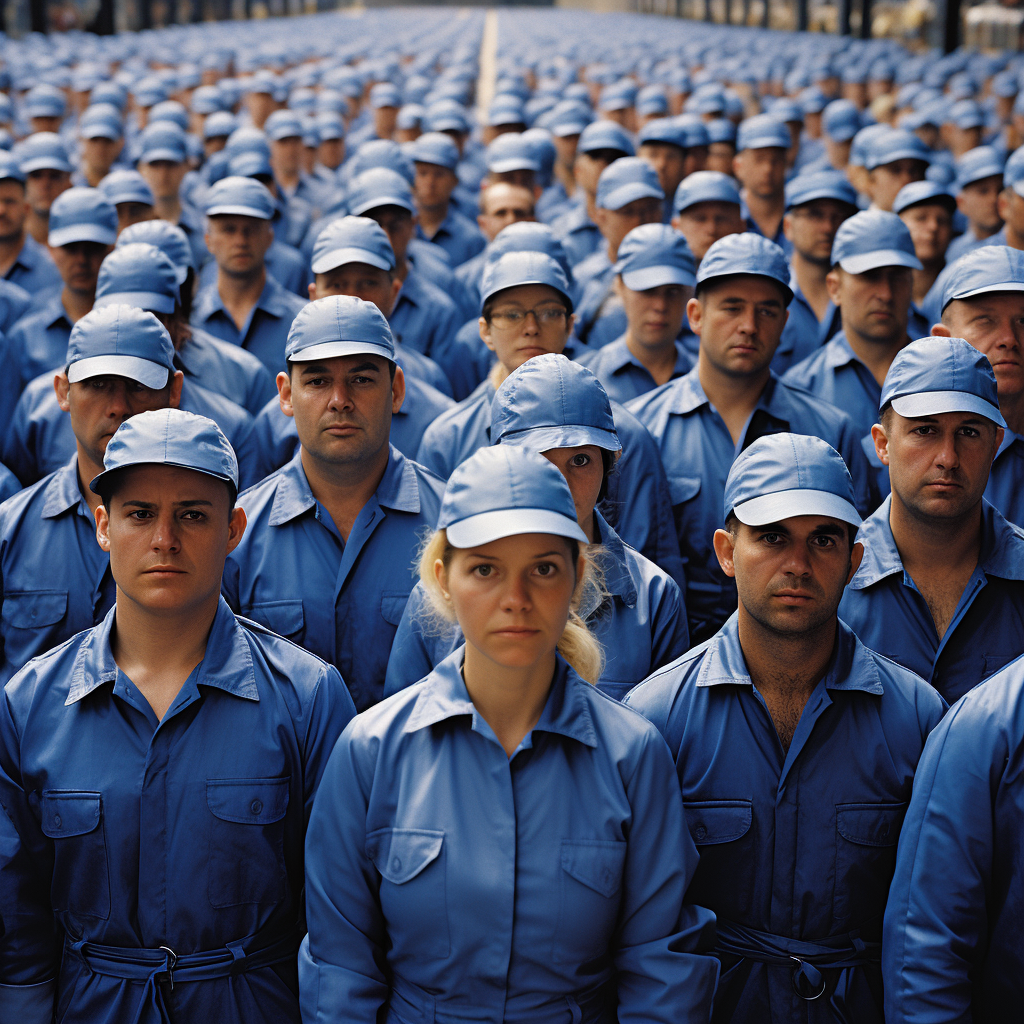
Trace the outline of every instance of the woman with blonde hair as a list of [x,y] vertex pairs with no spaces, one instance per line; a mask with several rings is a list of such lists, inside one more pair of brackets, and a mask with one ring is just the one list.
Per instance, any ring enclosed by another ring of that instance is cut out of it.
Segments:
[[559,469],[536,452],[502,445],[480,450],[455,470],[445,492],[437,530],[420,561],[423,581],[443,612],[457,620],[466,642],[423,679],[360,715],[340,738],[325,772],[310,821],[306,851],[308,935],[300,952],[301,1004],[306,1023],[338,1021],[396,1024],[456,1020],[542,1024],[708,1021],[718,963],[701,952],[713,938],[712,915],[683,901],[698,858],[682,818],[682,804],[668,748],[650,725],[590,684],[600,674],[601,650],[574,611],[589,570],[572,495]]

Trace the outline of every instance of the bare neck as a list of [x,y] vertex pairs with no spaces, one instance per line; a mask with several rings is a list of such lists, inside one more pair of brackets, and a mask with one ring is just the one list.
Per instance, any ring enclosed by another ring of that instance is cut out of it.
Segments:
[[49,215],[40,215],[31,209],[25,221],[25,229],[33,238],[37,242],[41,245],[47,244],[49,219]]
[[935,519],[918,516],[901,501],[894,490],[890,506],[889,523],[895,543],[905,570],[915,579],[915,573],[926,575],[933,570],[951,574],[966,570],[973,571],[977,564],[981,546],[982,508],[980,503],[956,519]]
[[23,249],[26,238],[24,227],[18,234],[0,238],[0,277],[5,276],[14,264]]
[[79,490],[86,502],[90,512],[94,514],[101,501],[100,497],[89,488],[89,482],[103,472],[103,467],[94,462],[85,451],[80,443],[76,443],[77,451],[77,478]]
[[369,461],[343,466],[328,464],[318,460],[305,448],[301,449],[302,466],[314,497],[327,509],[343,540],[347,541],[359,513],[376,492],[386,470],[390,454],[390,447],[386,445]]
[[159,219],[165,220],[175,225],[179,223],[182,212],[182,205],[178,196],[167,198],[156,198],[154,205],[154,209]]
[[217,282],[219,295],[227,311],[240,330],[259,299],[266,284],[266,270],[264,264],[260,264],[259,269],[254,274],[243,277],[224,273],[219,268]]
[[725,423],[735,444],[739,442],[742,430],[756,406],[770,378],[770,371],[766,368],[761,374],[748,376],[734,376],[725,374],[713,367],[701,349],[698,358],[698,377],[705,394]]
[[923,302],[929,291],[945,265],[945,260],[941,259],[923,264],[923,268],[919,270],[913,270],[913,285],[912,290],[913,300],[919,304]]
[[677,355],[675,342],[672,338],[665,344],[657,346],[645,346],[640,344],[634,339],[631,329],[627,327],[625,342],[629,351],[651,375],[657,384],[667,383],[675,369]]
[[72,290],[64,286],[61,293],[61,301],[72,322],[76,322],[92,310],[94,302],[95,292],[84,293]]
[[774,239],[778,231],[784,214],[785,205],[783,196],[767,199],[753,195],[745,190],[743,197],[751,217],[765,236],[770,239]]
[[448,213],[449,203],[444,203],[431,206],[422,206],[418,208],[419,224],[425,235],[432,238],[445,219]]
[[762,692],[783,692],[808,696],[826,672],[832,659],[837,630],[837,619],[833,617],[812,631],[795,635],[781,634],[768,629],[747,613],[741,603],[739,608],[738,625],[740,644],[753,684]]
[[800,291],[814,312],[819,322],[823,321],[830,301],[826,281],[829,270],[828,265],[824,266],[806,259],[798,252],[794,252],[791,266]]

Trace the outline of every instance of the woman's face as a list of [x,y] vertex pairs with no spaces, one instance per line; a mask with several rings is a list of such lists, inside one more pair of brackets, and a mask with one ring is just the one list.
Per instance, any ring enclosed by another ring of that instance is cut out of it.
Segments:
[[526,670],[552,657],[567,621],[578,576],[583,570],[583,560],[573,563],[571,542],[560,536],[548,534],[523,534],[504,538],[478,547],[454,550],[447,570],[439,559],[434,568],[443,593],[448,597],[467,642],[487,659],[505,668]]
[[578,522],[586,535],[593,540],[593,524],[594,510],[604,479],[604,467],[601,449],[592,444],[574,447],[553,449],[543,452],[544,456],[558,468],[567,481],[574,502]]

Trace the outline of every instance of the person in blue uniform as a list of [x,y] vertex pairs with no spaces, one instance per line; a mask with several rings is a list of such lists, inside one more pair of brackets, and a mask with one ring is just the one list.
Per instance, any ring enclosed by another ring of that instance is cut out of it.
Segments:
[[192,310],[192,323],[222,340],[241,346],[261,360],[271,374],[275,374],[285,366],[284,350],[290,323],[306,302],[284,289],[267,271],[265,257],[274,236],[270,222],[274,214],[273,199],[267,189],[255,179],[231,176],[219,180],[209,191],[206,198],[207,231],[205,241],[217,264],[217,280],[199,291]]
[[1005,423],[999,410],[996,379],[988,359],[963,339],[938,337],[916,340],[896,357],[884,382],[878,423],[871,429],[877,456],[888,467],[892,493],[863,526],[864,559],[843,600],[842,616],[865,644],[925,678],[951,703],[1024,651],[1024,530],[1011,524],[983,497],[994,457],[1001,444]]
[[620,338],[584,357],[585,363],[598,378],[614,401],[624,404],[689,371],[694,361],[679,338],[683,330],[687,301],[692,298],[695,281],[695,263],[684,236],[674,228],[659,224],[645,224],[631,230],[618,246],[618,257],[613,269],[615,276],[613,287],[626,318],[626,331]]
[[178,407],[183,376],[174,369],[172,339],[152,314],[125,307],[96,310],[81,319],[72,330],[67,366],[50,381],[51,393],[55,390],[60,413],[70,424],[74,448],[65,465],[0,506],[0,585],[2,589],[0,681],[5,682],[29,660],[98,623],[114,603],[114,586],[106,554],[96,545],[94,515],[100,499],[87,484],[102,471],[104,452],[112,434],[131,416],[152,409]]
[[959,211],[966,218],[968,226],[964,233],[952,241],[947,251],[947,262],[952,263],[996,234],[1003,227],[998,208],[998,198],[1003,189],[1004,155],[992,145],[977,146],[964,154],[956,161],[956,200]]
[[[119,427],[104,453],[104,471],[89,484],[102,500],[96,509],[96,541],[109,554],[117,601],[102,622],[26,665],[6,686],[0,709],[0,798],[13,834],[5,849],[4,935],[0,938],[0,1014],[4,1019],[43,1024],[57,1016],[66,1023],[157,1024],[171,1020],[297,1023],[296,951],[302,928],[303,842],[316,788],[336,740],[355,711],[337,670],[258,625],[238,620],[219,594],[224,559],[245,531],[245,514],[235,503],[237,469],[231,447],[211,420],[173,409],[141,413]],[[11,890],[17,893],[16,912],[9,914]]]
[[37,131],[20,141],[14,153],[26,178],[25,198],[29,208],[25,226],[28,234],[40,246],[47,244],[49,216],[52,204],[59,195],[70,187],[72,167],[64,141],[55,132]]
[[785,185],[788,153],[791,143],[790,131],[787,125],[770,114],[760,114],[742,121],[737,132],[736,155],[733,162],[733,173],[741,185],[742,213],[747,231],[762,235],[782,247],[787,257],[791,254],[791,246],[784,233],[782,223],[785,210]]
[[389,444],[390,420],[404,398],[405,376],[395,362],[394,340],[383,314],[375,305],[352,296],[333,296],[312,302],[295,319],[287,346],[288,372],[277,377],[283,411],[294,418],[301,446],[289,463],[239,497],[250,524],[246,536],[229,557],[224,576],[224,593],[231,607],[316,652],[341,670],[359,710],[364,710],[380,700],[391,643],[414,582],[411,567],[421,533],[435,524],[444,483]]
[[421,559],[420,576],[441,616],[459,625],[467,641],[424,679],[365,713],[343,734],[328,764],[307,833],[307,935],[300,952],[300,987],[304,1022],[451,1019],[491,1022],[530,1020],[685,1022],[708,1020],[718,964],[703,953],[712,935],[711,914],[687,902],[686,889],[697,863],[667,750],[653,727],[590,684],[600,674],[600,649],[575,612],[589,569],[572,494],[558,469],[537,453],[503,444],[481,450],[456,470],[446,490],[438,527]]
[[882,1024],[883,1014],[880,956],[883,913],[896,862],[897,842],[924,742],[946,708],[941,698],[917,676],[869,650],[836,615],[844,589],[861,559],[853,482],[840,454],[819,438],[783,433],[757,439],[733,464],[726,488],[723,520],[713,539],[722,570],[737,581],[738,605],[720,632],[635,688],[624,702],[650,719],[666,739],[675,759],[687,825],[701,855],[689,897],[716,913],[716,954],[723,963],[712,1020],[724,1023]]
[[927,180],[911,183],[900,190],[893,202],[892,212],[896,213],[910,230],[916,253],[923,269],[914,272],[910,322],[908,329],[911,335],[921,336],[920,331],[927,328],[928,322],[922,309],[927,305],[930,292],[947,263],[947,251],[954,232],[954,219],[956,212],[956,201],[953,190],[935,181]]
[[865,163],[864,190],[871,200],[871,210],[891,211],[893,202],[900,189],[911,182],[924,180],[932,156],[928,148],[914,133],[907,130],[887,128],[870,139],[865,149]]
[[26,203],[26,176],[15,154],[0,151],[0,277],[32,294],[61,285],[61,278],[46,248],[38,243],[26,230],[29,209]]
[[1020,764],[1024,741],[1024,663],[1018,658],[958,701],[931,734],[919,764],[913,794],[906,817],[884,922],[882,962],[887,1020],[922,1022],[971,1021],[975,1024],[996,1024],[1018,1018],[1024,996],[1024,969],[1020,937],[1020,909],[1024,900],[1024,877],[1019,853],[1024,811]]
[[[525,250],[505,253],[487,267],[482,285],[482,302],[477,331],[498,359],[489,375],[470,396],[440,416],[426,429],[416,460],[441,477],[448,478],[456,466],[479,448],[490,445],[491,408],[495,390],[507,376],[531,357],[549,352],[564,353],[573,331],[571,287],[558,261],[545,253]],[[613,415],[623,451],[616,473],[612,475],[602,511],[623,539],[670,574],[681,585],[684,578],[669,502],[668,485],[653,439],[624,407],[613,404]]]
[[[577,507],[577,518],[590,544],[600,545],[594,556],[607,594],[589,595],[579,612],[607,653],[598,686],[617,699],[655,668],[676,658],[688,648],[686,617],[680,589],[667,574],[622,541],[595,506],[603,496],[621,448],[607,394],[591,371],[559,354],[547,354],[528,360],[506,379],[493,399],[491,434],[497,444],[509,444],[539,452],[555,464],[565,476]],[[385,688],[386,696],[418,681],[465,641],[457,627],[437,631],[423,584],[416,584],[392,646]]]
[[673,197],[673,211],[672,226],[683,233],[698,265],[712,244],[728,234],[740,233],[744,230],[740,194],[732,175],[712,170],[701,170],[687,176],[677,188]]
[[722,497],[729,469],[736,457],[762,434],[781,432],[805,433],[821,437],[838,449],[852,469],[861,510],[867,511],[871,503],[867,463],[849,418],[842,412],[799,389],[788,386],[771,373],[770,365],[786,320],[786,307],[791,299],[789,264],[781,248],[759,235],[748,232],[727,236],[712,245],[698,269],[696,295],[686,306],[690,325],[701,340],[697,364],[688,374],[634,400],[627,407],[654,436],[666,470],[677,535],[685,563],[687,608],[691,641],[701,643],[718,630],[735,608],[735,583],[721,570],[713,548],[714,531],[722,519]]

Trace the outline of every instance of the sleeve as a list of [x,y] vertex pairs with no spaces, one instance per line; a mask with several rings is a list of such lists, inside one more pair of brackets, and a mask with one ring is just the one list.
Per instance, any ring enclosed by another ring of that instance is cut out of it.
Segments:
[[670,753],[664,741],[651,729],[635,771],[626,786],[632,812],[624,879],[625,888],[615,961],[618,978],[618,1021],[622,1024],[676,1024],[709,1021],[719,970],[719,961],[711,955],[715,940],[714,913],[686,902],[686,892],[698,864],[698,854],[684,822],[682,799]]
[[855,435],[852,422],[844,415],[839,434],[838,449],[849,469],[853,480],[857,508],[861,515],[866,517],[874,510],[875,502],[871,478],[871,471],[859,439]]
[[332,751],[339,737],[356,714],[355,706],[346,685],[336,667],[325,664],[312,704],[304,745],[305,811],[308,822],[317,790]]
[[[21,383],[17,349],[12,340],[0,332],[0,356],[6,371],[0,382],[0,425],[6,425],[11,423],[12,417],[21,392]],[[8,427],[0,426],[0,443],[5,442]]]
[[[3,461],[25,486],[40,479],[32,419],[30,413],[30,395],[22,395],[12,407],[8,419],[0,421],[8,423],[3,443]],[[4,404],[0,396],[0,408]]]
[[20,483],[13,473],[5,466],[0,463],[0,503],[1,503],[22,489]]
[[277,389],[275,380],[265,366],[261,363],[252,366],[248,376],[244,406],[251,415],[255,418],[266,404],[277,397]]
[[238,563],[229,555],[225,561],[221,584],[221,593],[228,605],[236,615],[241,614],[239,604],[240,571]]
[[436,419],[425,431],[415,459],[415,461],[446,481],[454,467],[448,465],[448,459],[454,447],[453,431],[447,417]]
[[417,682],[428,674],[445,655],[435,661],[437,643],[438,637],[429,637],[425,630],[432,625],[426,617],[428,613],[428,600],[421,584],[417,583],[410,594],[395,635],[388,663],[383,696],[388,697]]
[[663,577],[653,582],[651,589],[652,662],[649,672],[653,672],[684,654],[689,649],[689,635],[684,600],[678,585],[671,578]]
[[906,1022],[971,1022],[972,976],[977,974],[979,952],[985,948],[988,929],[988,907],[994,851],[994,794],[1009,751],[1004,737],[987,722],[978,723],[962,704],[953,708],[928,739],[915,777],[912,797],[899,842],[896,872],[892,883],[884,921],[882,960],[886,1020]]
[[303,1024],[334,1024],[342,1020],[356,1024],[373,1024],[388,995],[385,967],[386,928],[378,897],[379,878],[372,862],[366,854],[366,821],[369,796],[373,781],[372,768],[360,763],[373,755],[364,748],[376,742],[357,737],[354,723],[342,734],[330,758],[315,802],[306,837],[306,910],[308,933],[299,950],[300,1005]]

